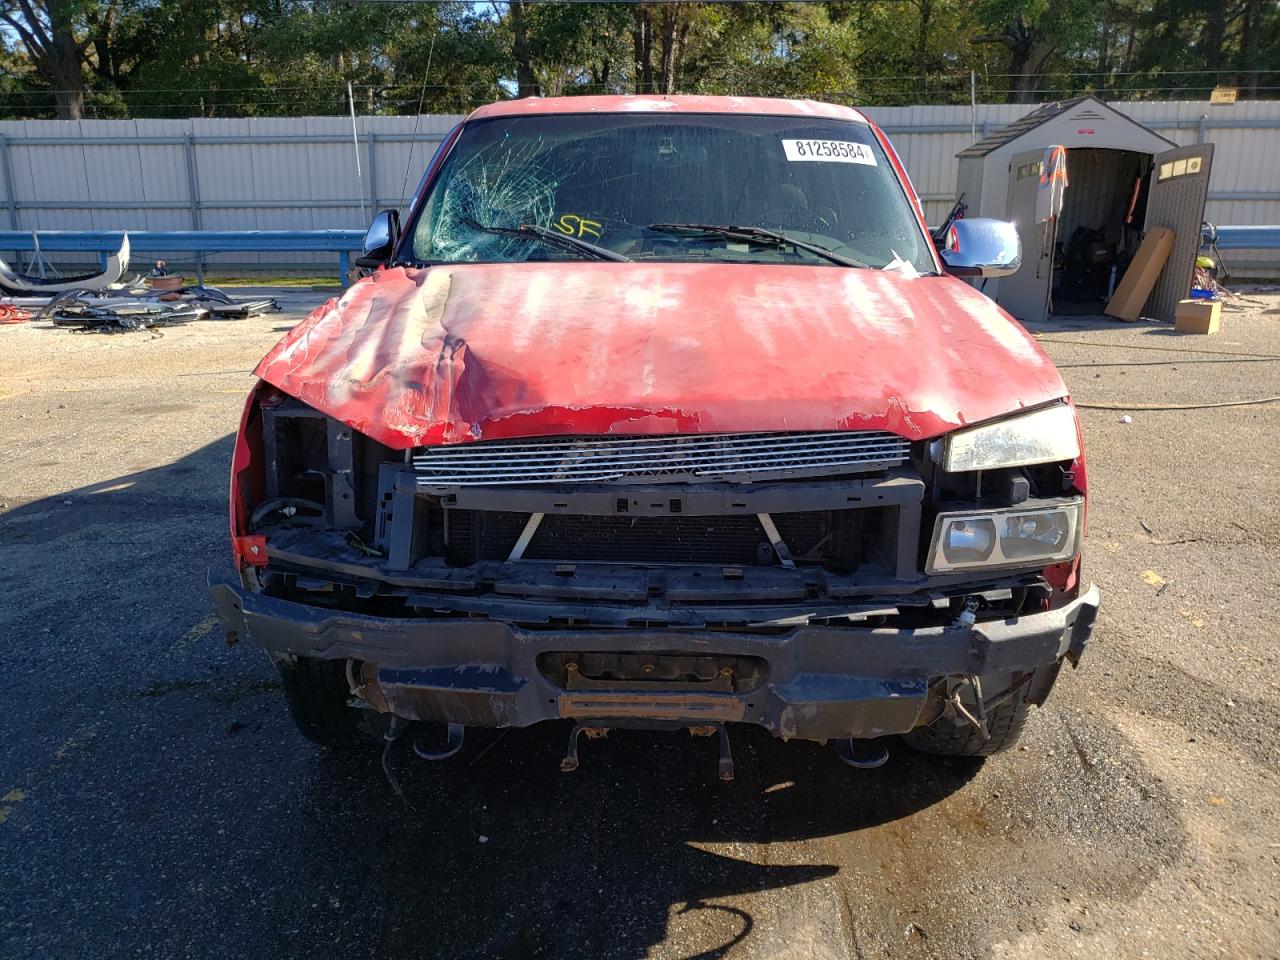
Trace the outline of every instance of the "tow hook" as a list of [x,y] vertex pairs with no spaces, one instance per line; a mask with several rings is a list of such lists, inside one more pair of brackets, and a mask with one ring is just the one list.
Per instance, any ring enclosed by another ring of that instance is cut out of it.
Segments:
[[[732,781],[735,775],[734,764],[728,732],[721,723],[688,726],[689,733],[694,736],[709,736],[718,735],[719,741],[718,772],[719,779],[726,782]],[[563,773],[571,773],[577,770],[580,765],[578,749],[580,736],[584,734],[590,739],[604,739],[610,731],[608,727],[580,723],[576,723],[570,732],[565,757],[561,760],[560,768]]]
[[[984,741],[989,740],[990,736],[987,719],[987,712],[979,677],[973,674],[962,675],[961,682],[956,684],[948,695],[948,701],[957,715],[971,724],[980,734]],[[976,715],[963,704],[960,698],[960,691],[963,683],[967,683],[973,691]]]
[[419,758],[430,761],[441,761],[449,759],[458,753],[462,748],[464,740],[465,728],[462,724],[447,723],[446,741],[443,749],[439,751],[428,750],[424,747],[425,739],[420,737],[413,742],[413,751]]
[[565,757],[561,760],[560,768],[563,773],[570,773],[575,771],[579,768],[578,743],[579,736],[585,733],[589,739],[602,739],[608,736],[608,728],[597,726],[589,726],[576,722],[570,733]]
[[733,781],[735,774],[730,742],[727,731],[723,725],[715,724],[719,737],[719,753],[718,768],[719,778],[725,782]]
[[835,742],[837,754],[841,761],[847,765],[860,769],[873,769],[883,766],[889,758],[889,751],[886,746],[876,745],[871,751],[859,750],[858,744],[866,742],[855,740],[851,738],[843,738]]

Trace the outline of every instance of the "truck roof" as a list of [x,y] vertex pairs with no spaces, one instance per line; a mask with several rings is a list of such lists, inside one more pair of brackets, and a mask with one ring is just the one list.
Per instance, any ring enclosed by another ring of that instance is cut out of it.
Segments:
[[647,113],[736,114],[810,116],[866,123],[867,119],[862,113],[850,107],[809,100],[754,97],[683,95],[612,95],[608,96],[533,97],[495,102],[472,111],[468,119],[549,114],[610,113],[642,112]]

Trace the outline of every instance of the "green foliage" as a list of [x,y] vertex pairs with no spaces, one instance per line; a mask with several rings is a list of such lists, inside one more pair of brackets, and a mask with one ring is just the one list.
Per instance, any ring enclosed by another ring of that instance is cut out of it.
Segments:
[[351,0],[28,0],[0,0],[0,118],[32,116],[236,116],[346,113],[351,83],[358,113],[406,113],[460,111],[522,91],[547,95],[676,91],[812,97],[869,104],[966,102],[973,71],[981,100],[1038,100],[1091,91],[1114,97],[1201,98],[1217,83],[1239,86],[1244,96],[1273,96],[1280,84],[1280,5],[1272,0],[839,0],[823,4],[781,2],[590,4],[512,0],[508,2],[370,3]]

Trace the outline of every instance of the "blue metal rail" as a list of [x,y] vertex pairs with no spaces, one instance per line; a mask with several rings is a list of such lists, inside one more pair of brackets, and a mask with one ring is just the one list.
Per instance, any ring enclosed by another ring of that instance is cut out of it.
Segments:
[[1220,249],[1280,249],[1280,226],[1274,225],[1262,226],[1217,226],[1218,237],[1217,244]]
[[[129,233],[132,252],[141,254],[197,253],[197,277],[204,282],[203,254],[227,252],[333,252],[338,254],[341,283],[346,286],[350,265],[350,253],[362,248],[364,233],[358,230],[310,230],[306,231],[142,231]],[[96,252],[104,261],[107,253],[118,249],[123,234],[115,231],[39,231],[39,248],[51,252]],[[1218,226],[1218,247],[1224,250],[1261,249],[1280,249],[1280,225],[1260,226]],[[0,250],[32,252],[36,247],[32,232],[0,231]]]
[[[333,252],[338,254],[341,283],[346,286],[350,265],[350,253],[361,249],[365,232],[358,230],[309,230],[303,231],[129,231],[130,250],[136,254],[197,253],[196,273],[200,282],[204,279],[203,254],[227,252]],[[38,231],[39,249],[50,252],[96,252],[104,261],[107,253],[119,248],[122,238],[120,231]],[[0,231],[0,250],[32,252],[37,248],[32,232]]]

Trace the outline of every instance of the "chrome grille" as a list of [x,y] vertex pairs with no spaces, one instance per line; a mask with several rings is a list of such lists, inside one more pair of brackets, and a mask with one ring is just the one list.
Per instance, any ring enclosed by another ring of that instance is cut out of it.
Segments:
[[826,432],[818,433],[758,433],[630,437],[560,437],[507,441],[490,441],[420,448],[411,457],[421,487],[630,481],[651,483],[814,476],[873,471],[904,462],[909,454],[909,441],[888,432]]

